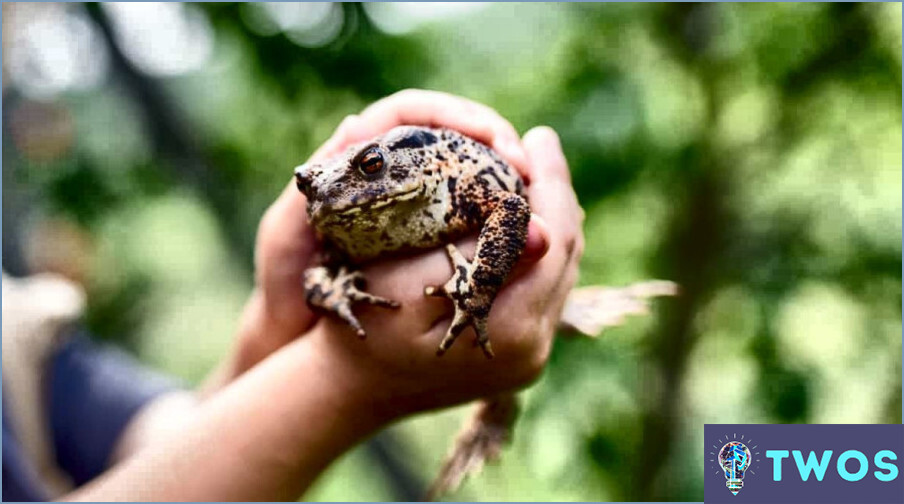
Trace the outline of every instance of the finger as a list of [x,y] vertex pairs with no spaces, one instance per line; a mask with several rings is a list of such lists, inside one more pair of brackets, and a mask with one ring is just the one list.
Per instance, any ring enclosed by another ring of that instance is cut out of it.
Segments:
[[420,90],[405,90],[378,101],[363,111],[347,139],[357,142],[369,139],[399,125],[421,125],[437,127],[448,127],[480,141],[494,148],[527,178],[527,157],[514,126],[490,107],[467,99],[441,92]]
[[[512,281],[501,290],[496,303],[507,307],[503,311],[510,309],[527,309],[535,313],[545,313],[557,318],[566,297],[576,280],[581,252],[581,247],[568,247],[560,245],[565,239],[551,231],[548,237],[550,243],[544,256],[534,263],[518,265],[512,275]],[[542,218],[537,218],[538,222],[542,222]]]
[[[452,275],[452,267],[446,254],[440,247],[428,252],[407,258],[382,261],[366,268],[363,272],[368,281],[367,291],[375,295],[399,301],[401,305],[401,311],[398,316],[407,321],[417,320],[426,323],[420,330],[426,330],[438,320],[451,315],[451,303],[441,298],[425,296],[424,291],[425,286],[439,286],[445,284]],[[533,215],[529,224],[526,246],[518,262],[505,281],[510,282],[525,274],[536,262],[541,260],[549,248],[549,230],[545,222],[539,216]],[[457,249],[470,261],[473,257],[476,247],[476,237],[472,236],[456,242]],[[361,314],[362,320],[369,317],[362,308]],[[373,316],[380,316],[383,312],[375,312]]]
[[528,191],[532,209],[539,217],[538,222],[546,222],[549,235],[549,249],[542,259],[530,268],[524,276],[513,281],[511,285],[502,291],[497,302],[514,309],[521,305],[522,309],[530,308],[535,312],[544,313],[561,304],[576,274],[581,245],[581,214],[570,181],[570,174],[556,133],[548,127],[533,128],[524,136],[524,144],[527,151],[535,183]]
[[519,259],[509,276],[507,280],[512,281],[526,273],[531,267],[545,256],[549,249],[550,234],[547,223],[538,215],[532,213],[528,229],[528,235],[525,247]]
[[277,260],[287,251],[294,255],[293,265],[300,263],[306,264],[317,248],[312,227],[307,216],[307,201],[305,197],[297,188],[293,179],[286,186],[274,202],[266,211],[262,217],[258,228],[255,261],[258,268],[268,265],[270,261]]
[[[535,184],[528,188],[528,196],[533,211],[542,216],[555,232],[571,241],[576,241],[582,220],[582,212],[571,184],[570,173],[556,133],[549,127],[539,127],[531,130],[526,134],[523,141],[528,155]],[[569,244],[569,249],[574,244]]]
[[289,184],[262,217],[258,230],[255,261],[256,267],[257,283],[262,287],[263,295],[269,298],[265,304],[273,312],[268,314],[278,323],[286,326],[288,332],[298,331],[298,326],[306,324],[314,316],[304,304],[297,301],[304,299],[304,288],[300,280],[305,269],[310,266],[317,251],[313,230],[309,224],[306,213],[304,196],[296,190],[293,184]]
[[311,157],[311,162],[337,155],[351,145],[369,140],[399,125],[421,125],[450,128],[476,139],[492,147],[518,170],[528,186],[531,182],[526,153],[514,127],[493,109],[485,105],[442,92],[419,90],[405,90],[371,104],[361,115],[350,115],[343,119],[336,131]]
[[298,191],[293,181],[288,184],[276,200],[267,210],[261,220],[258,231],[257,261],[268,259],[270,253],[285,248],[292,248],[297,255],[310,255],[316,247],[315,241],[307,239],[313,234],[307,217],[306,200],[303,194]]
[[364,122],[372,124],[372,128],[368,133],[376,133],[403,124],[417,124],[431,126],[444,126],[456,129],[474,138],[489,144],[499,137],[516,144],[520,139],[514,127],[491,108],[468,99],[437,91],[415,90],[411,89],[396,93],[369,106],[361,115]]
[[309,161],[318,161],[332,157],[340,153],[350,145],[367,139],[368,138],[358,139],[356,133],[360,119],[358,115],[350,115],[345,117],[339,125],[334,133],[311,157]]
[[581,252],[576,249],[571,251],[568,257],[556,284],[553,294],[550,296],[553,301],[547,305],[548,313],[556,318],[560,317],[569,293],[577,282]]
[[563,153],[558,135],[553,129],[547,126],[540,126],[531,129],[524,136],[522,141],[531,164],[531,174],[534,179],[544,181],[561,180],[571,184],[571,179],[566,160]]
[[[365,327],[380,327],[390,334],[396,334],[400,337],[410,339],[411,335],[424,333],[437,321],[451,315],[452,305],[447,299],[425,295],[425,286],[444,284],[452,276],[452,269],[447,255],[443,249],[439,248],[414,256],[377,261],[364,268],[363,273],[367,281],[367,291],[374,295],[398,301],[401,307],[389,314],[383,309],[364,305],[356,307],[356,312]],[[473,250],[473,237],[462,244],[467,249]]]

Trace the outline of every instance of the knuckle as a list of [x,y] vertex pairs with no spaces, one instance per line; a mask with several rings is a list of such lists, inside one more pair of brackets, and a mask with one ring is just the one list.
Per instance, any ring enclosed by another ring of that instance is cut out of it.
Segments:
[[564,237],[564,242],[566,251],[568,256],[572,256],[575,252],[577,248],[578,244],[578,239],[576,234],[570,234]]
[[548,362],[550,353],[549,349],[550,345],[542,344],[536,344],[522,361],[521,368],[519,375],[519,380],[521,386],[526,386],[534,382],[540,378]]
[[539,378],[545,368],[549,358],[554,330],[550,324],[546,324],[536,318],[529,317],[517,324],[514,328],[513,334],[517,334],[517,348],[515,352],[514,367],[512,377],[519,387],[527,386]]
[[541,125],[536,128],[540,133],[548,136],[557,142],[559,141],[559,137],[556,131],[551,126],[545,125]]
[[575,258],[579,258],[583,256],[585,250],[586,242],[584,238],[583,233],[579,233],[577,238],[574,253]]
[[407,88],[402,90],[401,90],[394,93],[389,97],[390,99],[403,100],[417,94],[419,90],[412,88]]
[[429,98],[431,92],[422,89],[414,88],[406,88],[395,93],[388,98],[393,102],[405,103],[412,102],[417,102],[417,101]]
[[278,215],[275,209],[275,205],[271,205],[265,212],[261,218],[258,230],[258,241],[262,237],[267,236],[277,230],[279,224],[278,221]]
[[357,114],[349,114],[344,117],[336,129],[334,135],[340,135],[346,132],[351,126],[355,124],[359,117]]
[[556,131],[552,127],[545,125],[541,125],[535,127],[528,131],[528,135],[537,137],[545,142],[549,142],[556,146],[560,145],[559,137]]

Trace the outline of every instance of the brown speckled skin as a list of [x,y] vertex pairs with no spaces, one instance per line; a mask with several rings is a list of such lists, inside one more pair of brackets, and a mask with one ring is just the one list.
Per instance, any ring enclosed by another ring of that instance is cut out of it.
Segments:
[[[400,126],[369,142],[351,147],[342,155],[321,163],[301,165],[295,172],[298,188],[308,197],[308,213],[327,250],[325,265],[309,269],[305,275],[306,298],[312,307],[334,313],[351,325],[362,339],[366,334],[350,310],[353,302],[362,301],[387,307],[398,306],[395,302],[361,292],[361,274],[348,272],[345,268],[393,253],[431,248],[445,243],[455,272],[445,285],[426,287],[425,294],[450,298],[456,307],[453,321],[437,352],[441,356],[468,325],[474,327],[478,341],[488,358],[493,356],[486,330],[487,318],[495,296],[524,249],[530,212],[520,175],[490,148],[453,130]],[[468,262],[450,242],[480,230],[474,261]]]

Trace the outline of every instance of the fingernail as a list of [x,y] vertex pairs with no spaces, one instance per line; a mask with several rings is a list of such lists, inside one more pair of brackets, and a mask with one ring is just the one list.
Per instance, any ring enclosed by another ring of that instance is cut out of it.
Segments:
[[528,235],[524,250],[522,254],[522,258],[529,261],[536,261],[542,258],[547,252],[549,248],[549,237],[548,226],[540,216],[532,213],[528,228]]
[[358,115],[352,114],[347,116],[342,120],[337,128],[336,132],[345,134],[358,120]]
[[546,126],[540,126],[536,128],[538,132],[542,134],[545,142],[549,142],[556,147],[560,147],[560,141],[559,137],[557,133],[552,127]]

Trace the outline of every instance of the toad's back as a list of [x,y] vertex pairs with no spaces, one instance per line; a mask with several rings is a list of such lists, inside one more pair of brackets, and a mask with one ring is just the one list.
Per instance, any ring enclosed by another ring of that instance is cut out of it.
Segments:
[[368,143],[355,146],[342,155],[319,164],[305,165],[296,171],[300,189],[308,196],[308,209],[314,226],[324,239],[350,262],[359,263],[390,253],[415,249],[431,248],[478,230],[498,198],[492,195],[501,192],[523,195],[523,182],[516,171],[487,146],[451,130],[414,127],[398,127]]
[[[423,293],[449,299],[454,309],[451,321],[436,353],[442,356],[467,327],[473,328],[477,343],[488,358],[494,356],[488,332],[488,318],[496,295],[525,248],[530,212],[520,175],[489,148],[456,132],[417,127],[398,127],[368,143],[353,146],[345,154],[322,163],[301,166],[295,170],[298,186],[308,199],[308,216],[325,242],[323,246],[339,253],[327,254],[324,264],[311,266],[304,275],[306,301],[311,308],[334,315],[349,325],[363,339],[367,334],[352,310],[353,304],[362,303],[397,309],[400,303],[365,292],[362,274],[353,264],[403,250],[430,248],[446,242],[453,274],[443,285],[427,285]],[[486,400],[475,416],[475,423],[460,436],[433,489],[434,493],[455,488],[466,474],[479,470],[486,458],[497,455],[508,435],[517,412],[516,403],[510,394]],[[568,312],[594,315],[605,325],[617,325],[621,314],[638,312],[636,304],[617,302],[615,310],[594,304]],[[480,230],[473,260],[467,260],[451,242],[457,237]],[[611,299],[613,289],[588,287]],[[574,327],[593,327],[593,320],[584,320]],[[640,297],[639,291],[626,297]]]

